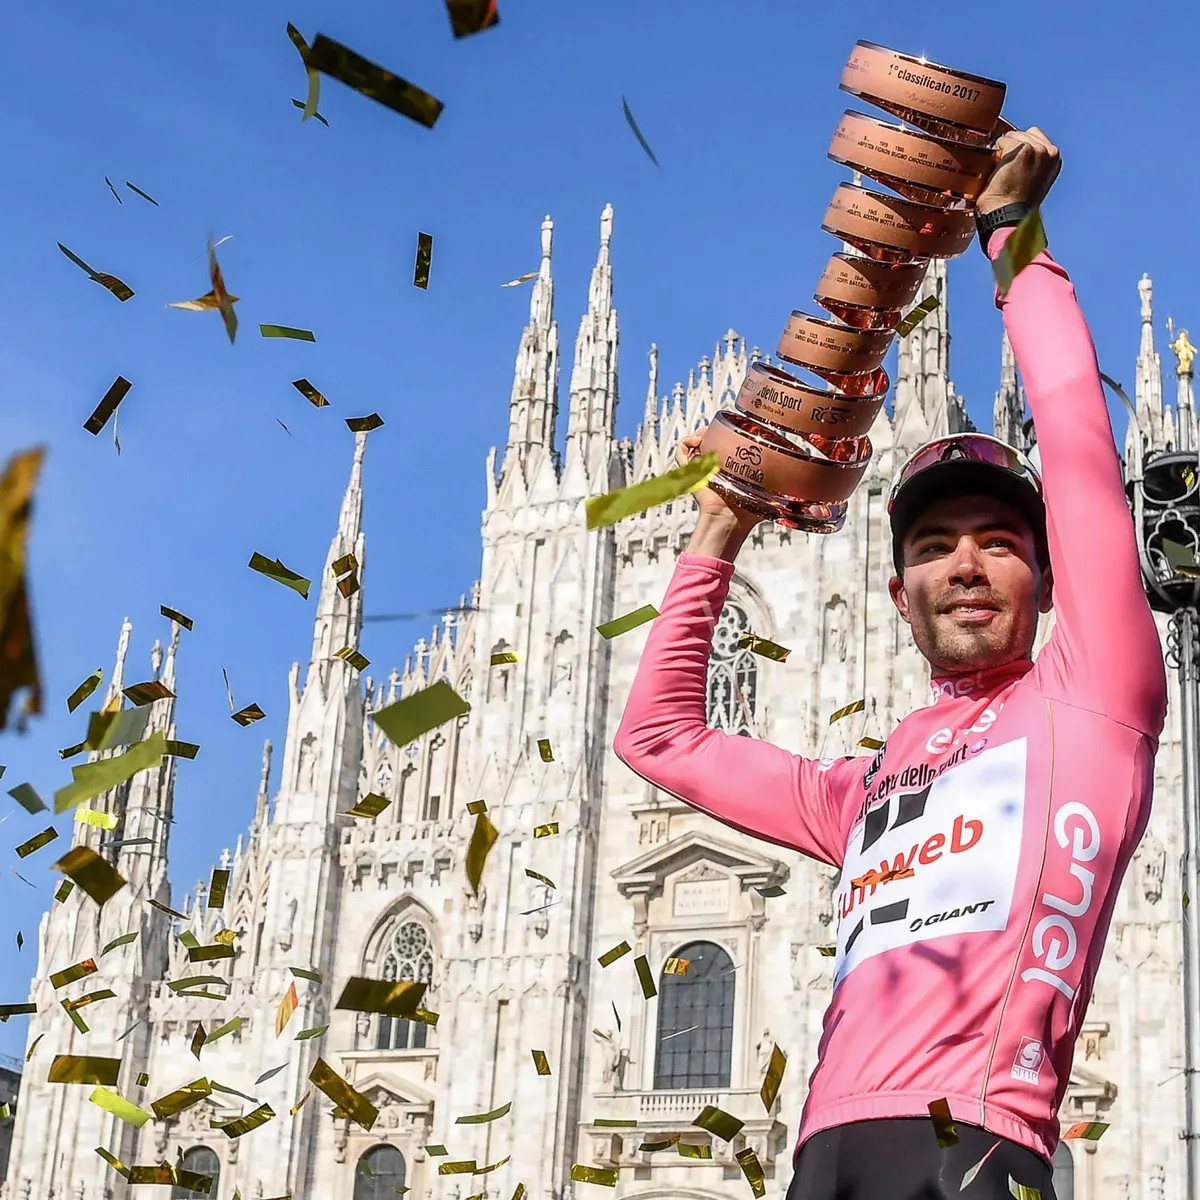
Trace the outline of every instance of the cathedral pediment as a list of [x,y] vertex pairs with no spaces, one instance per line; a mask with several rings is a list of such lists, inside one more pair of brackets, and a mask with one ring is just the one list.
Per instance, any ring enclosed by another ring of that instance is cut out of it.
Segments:
[[354,1082],[355,1089],[366,1095],[377,1108],[382,1109],[389,1106],[426,1108],[434,1104],[434,1094],[400,1073],[386,1068],[376,1068]]
[[666,842],[615,869],[611,874],[621,894],[627,898],[638,894],[652,898],[661,894],[665,879],[683,872],[698,879],[734,876],[743,892],[750,887],[780,883],[788,877],[790,870],[781,860],[704,831],[691,830],[681,836]]

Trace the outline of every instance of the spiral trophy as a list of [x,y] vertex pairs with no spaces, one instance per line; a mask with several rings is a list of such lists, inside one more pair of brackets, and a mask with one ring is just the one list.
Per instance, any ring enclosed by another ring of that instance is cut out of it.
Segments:
[[891,384],[882,364],[904,313],[918,292],[931,258],[954,258],[968,248],[975,234],[974,205],[999,159],[993,142],[1010,126],[1000,118],[1006,85],[861,41],[857,43],[841,78],[841,89],[909,124],[893,123],[847,109],[836,129],[828,157],[893,190],[895,195],[844,182],[837,188],[821,227],[858,251],[832,255],[813,296],[830,318],[792,311],[775,356],[817,378],[809,383],[782,368],[760,362],[753,363],[731,407],[716,413],[699,451],[717,453],[721,466],[709,485],[735,503],[792,529],[831,534],[843,526],[850,496],[869,466],[872,450],[868,434]]

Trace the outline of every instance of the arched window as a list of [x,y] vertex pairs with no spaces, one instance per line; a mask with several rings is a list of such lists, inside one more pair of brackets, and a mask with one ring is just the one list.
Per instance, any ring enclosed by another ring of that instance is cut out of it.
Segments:
[[1074,1200],[1074,1165],[1071,1151],[1066,1142],[1060,1142],[1052,1162],[1052,1179],[1054,1191],[1058,1200]]
[[[416,920],[406,920],[397,927],[383,953],[382,978],[388,981],[414,981],[431,983],[433,971],[433,952],[428,930]],[[409,1049],[426,1047],[427,1026],[423,1023],[385,1016],[380,1016],[377,1037],[377,1049]]]
[[406,1170],[405,1160],[399,1150],[389,1145],[379,1145],[367,1150],[359,1159],[355,1173],[353,1200],[394,1200],[405,1184]]
[[708,676],[708,722],[710,726],[731,733],[751,734],[757,708],[757,665],[751,652],[738,646],[740,636],[751,631],[749,617],[735,601],[726,602],[715,629]]
[[674,952],[674,957],[690,961],[685,975],[663,973],[660,981],[654,1081],[654,1089],[723,1088],[730,1086],[734,1015],[735,973],[729,955],[721,947],[709,942],[693,942]]
[[192,1200],[192,1198],[207,1198],[207,1200],[217,1200],[220,1169],[220,1163],[217,1155],[210,1147],[198,1146],[188,1149],[183,1155],[180,1165],[184,1170],[210,1177],[212,1181],[208,1192],[194,1191],[178,1186],[172,1187],[171,1200]]

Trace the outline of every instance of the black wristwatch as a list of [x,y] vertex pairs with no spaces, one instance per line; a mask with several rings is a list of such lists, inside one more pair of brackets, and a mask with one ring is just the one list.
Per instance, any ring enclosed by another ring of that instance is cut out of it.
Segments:
[[979,236],[980,247],[986,257],[988,251],[988,243],[991,236],[997,229],[1009,226],[1017,226],[1032,210],[1032,206],[1024,203],[1015,203],[1005,205],[986,214],[976,214],[976,223]]

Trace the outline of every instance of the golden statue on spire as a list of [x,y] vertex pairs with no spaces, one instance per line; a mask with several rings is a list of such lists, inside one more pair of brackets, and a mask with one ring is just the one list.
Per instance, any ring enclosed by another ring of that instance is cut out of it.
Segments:
[[1178,363],[1177,370],[1178,375],[1190,375],[1192,371],[1192,364],[1197,352],[1195,347],[1190,341],[1188,332],[1185,328],[1179,334],[1175,342],[1171,344],[1171,348],[1175,355]]

